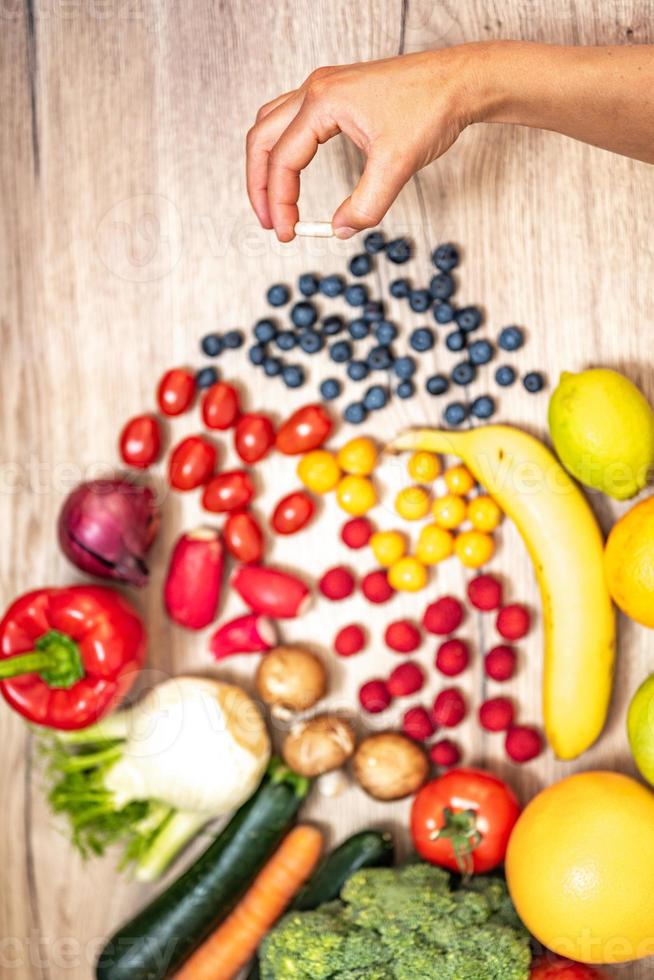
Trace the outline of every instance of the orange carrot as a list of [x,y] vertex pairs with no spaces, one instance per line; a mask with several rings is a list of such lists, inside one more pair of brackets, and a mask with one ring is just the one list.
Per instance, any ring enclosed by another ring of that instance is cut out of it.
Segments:
[[282,914],[314,869],[320,857],[323,841],[320,831],[308,825],[300,825],[291,830],[234,909],[211,936],[196,950],[176,976],[176,980],[231,980],[254,954],[264,936]]

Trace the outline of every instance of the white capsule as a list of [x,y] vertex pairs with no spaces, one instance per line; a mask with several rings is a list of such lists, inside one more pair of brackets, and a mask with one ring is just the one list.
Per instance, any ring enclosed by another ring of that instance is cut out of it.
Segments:
[[331,222],[327,221],[299,221],[295,224],[294,231],[297,236],[308,237],[317,237],[326,238],[334,236],[334,231]]

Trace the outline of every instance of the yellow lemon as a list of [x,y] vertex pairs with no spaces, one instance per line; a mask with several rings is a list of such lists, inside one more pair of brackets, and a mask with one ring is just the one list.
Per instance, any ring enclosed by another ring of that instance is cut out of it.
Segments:
[[605,569],[608,588],[613,599],[623,612],[639,623],[654,629],[654,495],[633,507],[614,525],[609,535],[605,550]]
[[342,470],[349,474],[364,476],[370,475],[374,470],[377,459],[377,449],[373,440],[367,437],[355,437],[342,446],[337,455],[337,460]]

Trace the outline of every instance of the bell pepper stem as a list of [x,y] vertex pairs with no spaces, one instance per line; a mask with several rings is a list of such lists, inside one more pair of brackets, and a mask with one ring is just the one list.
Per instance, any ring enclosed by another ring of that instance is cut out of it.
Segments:
[[36,673],[51,688],[70,688],[84,677],[84,670],[78,646],[70,637],[56,630],[51,630],[36,641],[34,650],[15,655],[0,660],[0,681],[28,674]]

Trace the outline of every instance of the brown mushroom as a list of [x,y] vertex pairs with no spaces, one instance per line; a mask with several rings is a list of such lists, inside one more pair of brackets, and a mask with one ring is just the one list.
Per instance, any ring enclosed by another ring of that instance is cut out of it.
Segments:
[[380,800],[391,800],[400,799],[416,792],[426,780],[429,772],[429,763],[425,752],[414,741],[399,733],[387,732],[369,736],[360,743],[354,756],[353,765],[356,780],[368,795]]
[[300,723],[293,728],[284,741],[282,748],[282,756],[291,769],[305,776],[314,777],[339,768],[352,756],[356,743],[354,730],[348,722],[336,715],[325,714]]
[[263,701],[270,705],[294,711],[307,710],[325,695],[327,687],[327,673],[322,661],[313,653],[300,647],[278,646],[263,657],[258,668],[255,681],[257,690]]

